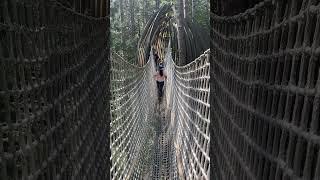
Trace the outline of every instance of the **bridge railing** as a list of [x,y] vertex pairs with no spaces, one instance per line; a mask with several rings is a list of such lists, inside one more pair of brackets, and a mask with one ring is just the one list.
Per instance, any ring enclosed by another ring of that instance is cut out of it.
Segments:
[[271,179],[316,179],[320,177],[320,126],[319,119],[320,75],[319,70],[320,6],[319,1],[306,0],[279,1],[275,0],[265,0],[246,12],[230,17],[212,16],[213,27],[212,32],[212,59],[211,63],[212,91],[212,122],[213,144],[212,149],[214,157],[213,163],[219,179],[262,179],[267,177]]
[[108,31],[109,22],[107,17],[97,18],[86,16],[64,6],[53,0],[29,0],[25,1],[11,0],[0,0],[0,7],[0,156],[0,180],[19,179],[108,179],[109,162],[107,157],[109,153],[108,142],[109,101],[108,92],[109,88]]
[[209,81],[210,77],[209,56],[210,51],[208,50],[201,56],[185,66],[177,66],[173,61],[171,55],[171,49],[167,48],[166,69],[168,75],[166,96],[167,98],[167,108],[171,110],[171,129],[175,131],[176,135],[175,142],[176,152],[178,155],[179,166],[183,168],[179,171],[184,173],[179,175],[189,179],[210,179],[210,159],[209,155],[210,139],[209,131],[210,119],[209,90],[210,92]]
[[111,179],[125,179],[129,178],[138,179],[142,179],[145,169],[145,165],[142,159],[144,159],[148,152],[146,149],[149,141],[153,137],[150,137],[150,123],[154,117],[154,112],[156,96],[156,85],[153,77],[155,70],[153,56],[151,56],[147,64],[143,67],[139,67],[129,63],[116,54],[114,53],[111,57],[111,92],[112,96],[111,105],[111,132],[110,130],[111,158],[112,163],[111,172]]

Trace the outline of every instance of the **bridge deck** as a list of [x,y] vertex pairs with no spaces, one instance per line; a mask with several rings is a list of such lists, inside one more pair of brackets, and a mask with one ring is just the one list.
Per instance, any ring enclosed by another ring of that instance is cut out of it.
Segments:
[[173,138],[173,132],[169,128],[170,113],[167,112],[165,107],[166,101],[165,97],[161,102],[157,101],[155,112],[155,118],[154,127],[155,133],[153,155],[152,173],[148,179],[179,179],[177,176],[177,169],[176,156]]

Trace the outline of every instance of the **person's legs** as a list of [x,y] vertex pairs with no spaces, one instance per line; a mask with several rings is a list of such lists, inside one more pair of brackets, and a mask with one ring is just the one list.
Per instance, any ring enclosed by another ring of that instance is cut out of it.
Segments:
[[158,93],[158,97],[161,97],[161,88],[160,83],[162,83],[157,81],[157,85]]
[[164,82],[160,82],[159,85],[160,83],[160,89],[159,87],[160,92],[160,96],[161,98],[163,94],[163,90]]

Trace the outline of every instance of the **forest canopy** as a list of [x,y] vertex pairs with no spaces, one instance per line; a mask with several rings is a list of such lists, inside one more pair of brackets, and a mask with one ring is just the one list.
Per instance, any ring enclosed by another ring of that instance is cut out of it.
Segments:
[[165,4],[172,4],[175,9],[177,5],[183,4],[183,9],[185,17],[192,21],[194,21],[207,31],[209,34],[209,28],[210,24],[209,19],[209,13],[210,9],[208,0],[111,0],[111,42],[111,50],[119,54],[127,60],[131,62],[134,62],[137,55],[137,48],[139,39],[150,17],[156,12]]

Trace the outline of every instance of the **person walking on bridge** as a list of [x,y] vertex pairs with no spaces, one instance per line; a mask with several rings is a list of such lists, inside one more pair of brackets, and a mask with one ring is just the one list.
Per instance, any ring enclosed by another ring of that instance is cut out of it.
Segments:
[[160,59],[158,54],[157,53],[155,49],[154,54],[154,56],[155,66],[157,70],[157,67],[159,60]]
[[157,83],[158,92],[158,96],[159,100],[161,99],[163,95],[163,91],[164,83],[167,78],[167,76],[164,70],[164,67],[163,66],[159,66],[159,72],[158,70],[154,76]]

